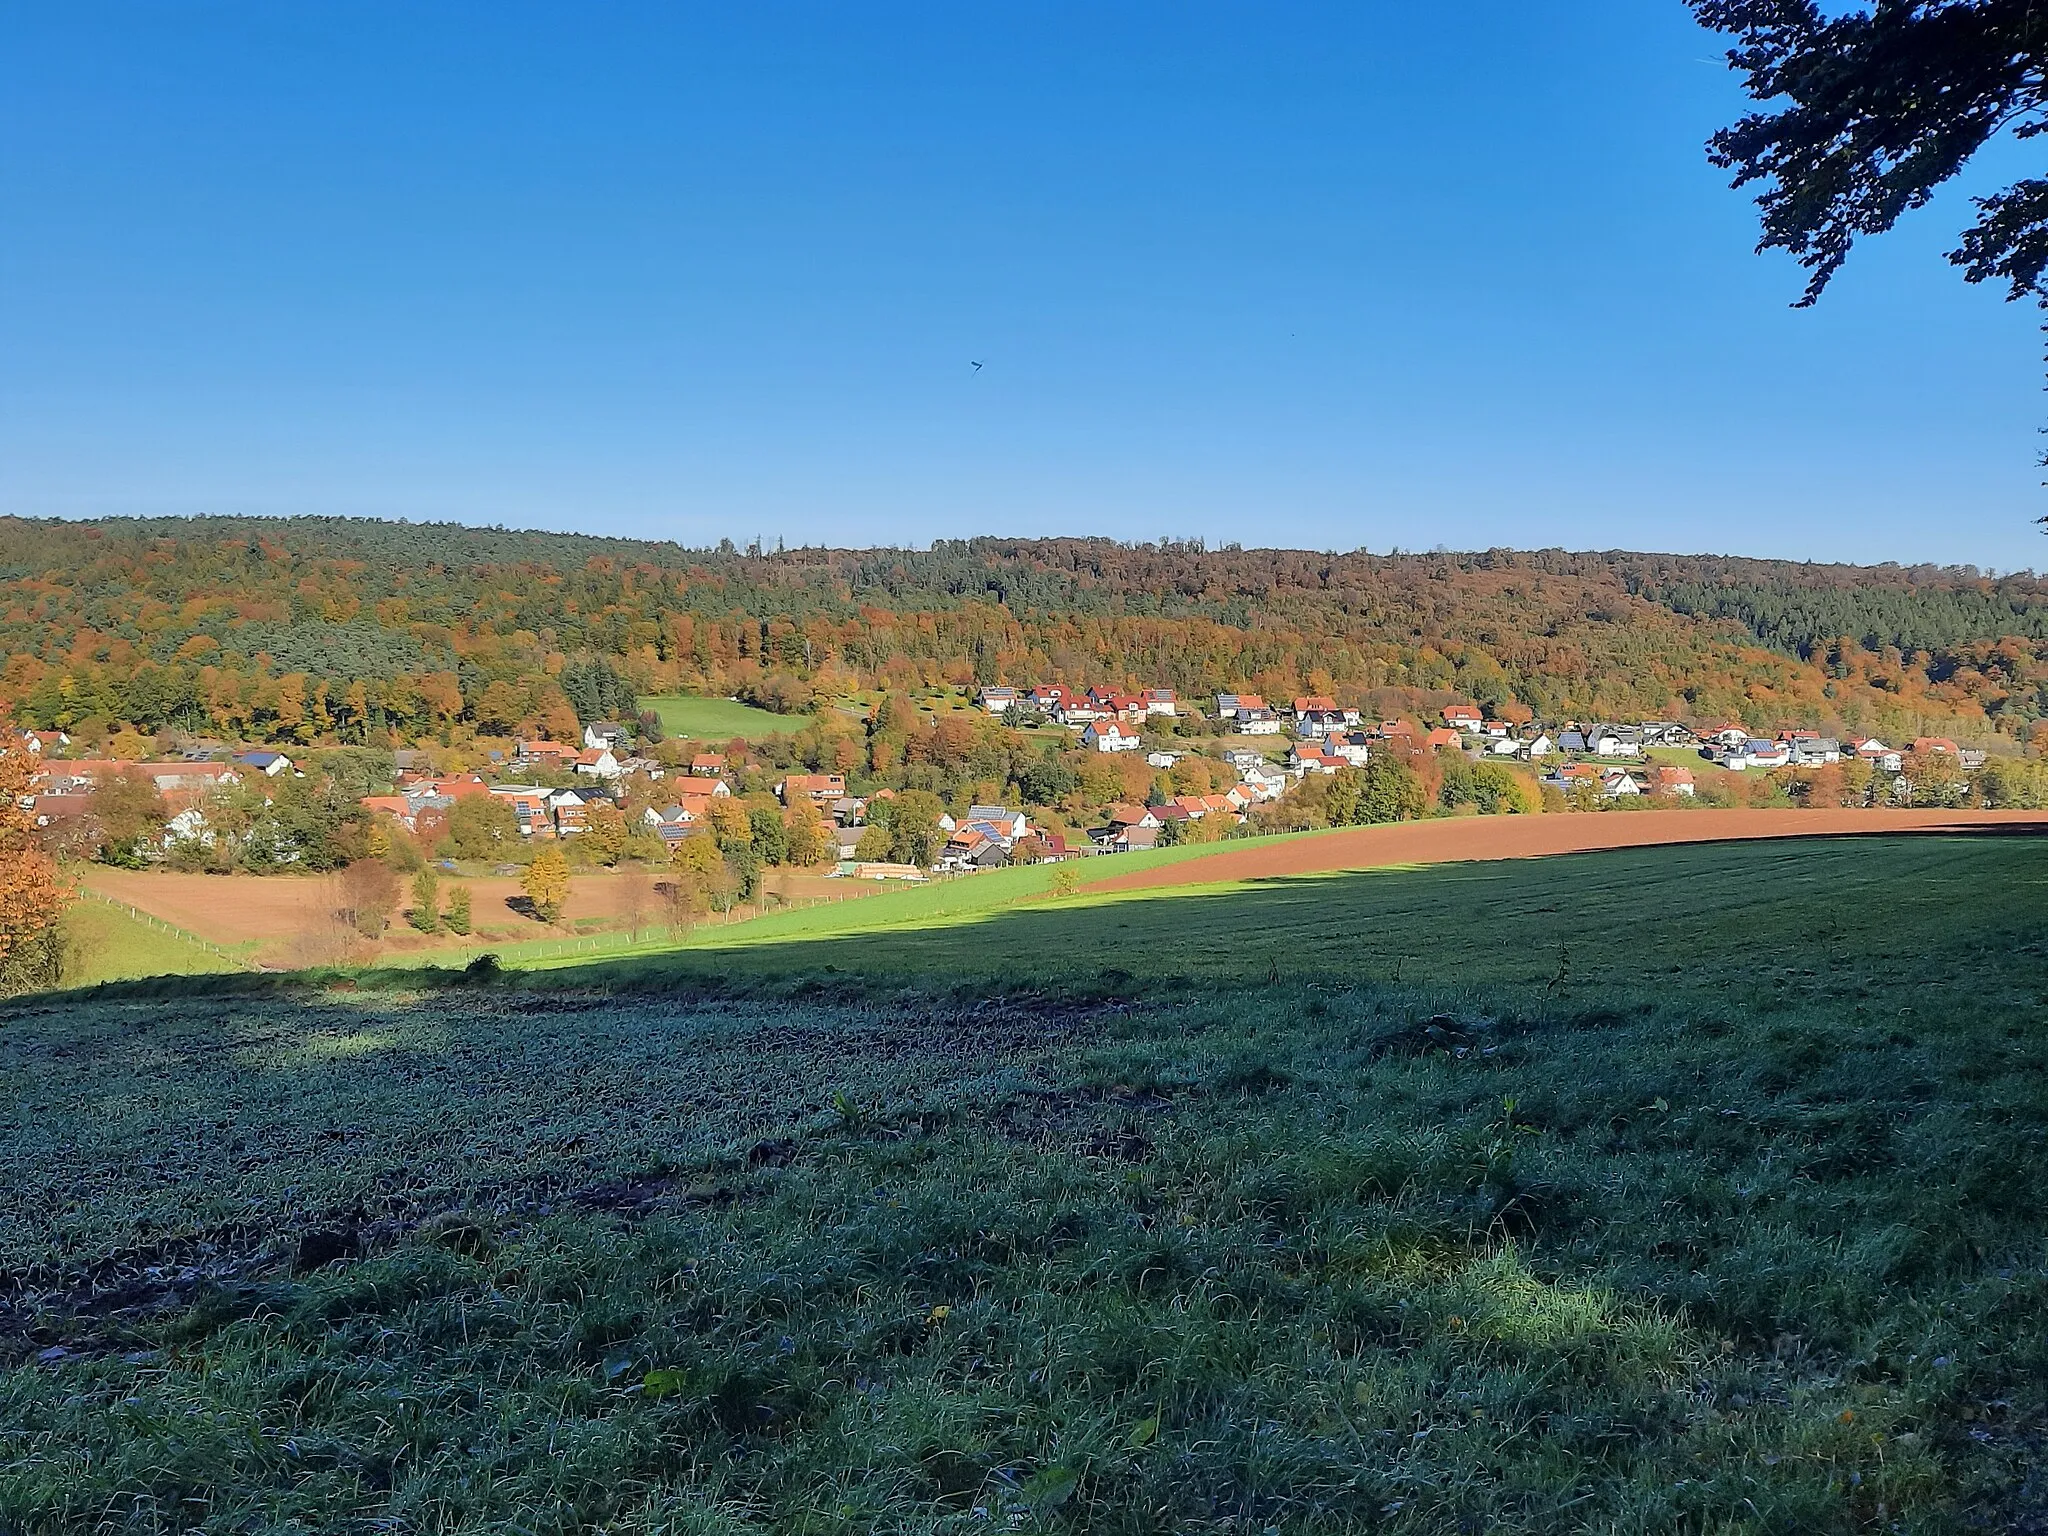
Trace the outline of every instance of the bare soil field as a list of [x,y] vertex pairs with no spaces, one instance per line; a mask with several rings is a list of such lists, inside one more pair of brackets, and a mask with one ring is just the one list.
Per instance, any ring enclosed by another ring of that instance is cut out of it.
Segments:
[[[332,876],[272,876],[191,874],[157,870],[123,870],[92,866],[82,876],[89,888],[223,947],[253,946],[249,956],[262,963],[318,963],[328,957],[307,950],[333,931],[338,889]],[[523,895],[518,877],[443,878],[443,901],[449,886],[458,882],[471,890],[474,934],[464,940],[417,935],[395,917],[393,930],[369,952],[374,955],[399,955],[435,948],[472,948],[480,942],[541,939],[594,920],[608,927],[623,923],[629,912],[627,871],[576,871],[561,924],[545,928],[508,904]],[[778,870],[766,882],[772,896],[788,902],[853,899],[875,894],[875,885]]]
[[1740,840],[1918,832],[2001,831],[2048,834],[2048,814],[2027,811],[1799,810],[1706,810],[1468,817],[1373,826],[1247,848],[1132,873],[1091,884],[1091,891],[1116,891],[1195,883],[1225,882],[1402,865],[1526,858],[1611,849]]

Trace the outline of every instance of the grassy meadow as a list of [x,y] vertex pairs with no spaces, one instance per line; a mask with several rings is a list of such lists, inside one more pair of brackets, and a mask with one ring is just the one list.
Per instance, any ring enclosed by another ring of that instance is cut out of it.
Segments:
[[963,898],[998,877],[775,917],[659,955],[505,975],[170,980],[22,1001],[0,1010],[0,1188],[0,1531],[14,1532],[1391,1532],[2033,1530],[2048,1514],[2048,1106],[2048,870],[2029,839],[1920,837],[1668,848],[1182,890]]
[[677,695],[644,697],[638,700],[638,708],[655,712],[665,736],[723,743],[734,738],[757,739],[768,736],[793,734],[807,723],[807,717],[782,715],[723,698]]
[[233,972],[247,968],[243,962],[224,956],[217,948],[158,920],[146,920],[117,904],[87,898],[73,903],[65,918],[67,956],[64,973],[67,985],[82,986],[168,975],[195,975]]

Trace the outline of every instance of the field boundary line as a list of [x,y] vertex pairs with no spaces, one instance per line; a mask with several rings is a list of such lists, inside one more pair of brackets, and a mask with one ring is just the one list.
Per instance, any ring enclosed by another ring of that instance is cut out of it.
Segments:
[[81,895],[116,909],[150,928],[181,940],[245,969],[254,969],[248,961],[188,930],[166,921],[128,902],[88,886],[80,886]]

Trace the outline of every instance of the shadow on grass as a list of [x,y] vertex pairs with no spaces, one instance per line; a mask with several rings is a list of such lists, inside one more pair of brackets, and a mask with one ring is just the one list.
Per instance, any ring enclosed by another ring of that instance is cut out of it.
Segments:
[[531,969],[429,967],[169,978],[102,985],[84,996],[254,998],[314,990],[412,992],[471,987],[634,994],[852,996],[909,989],[966,996],[1026,992],[1098,998],[1174,986],[1251,983],[1286,989],[1324,980],[1531,987],[1553,994],[1588,985],[1659,997],[1699,989],[1810,996],[1853,967],[1860,990],[1919,984],[1989,953],[2036,945],[2048,919],[2048,875],[2033,845],[2002,827],[1962,834],[1718,843],[1272,879],[1223,887],[1163,888],[1026,900],[976,913],[839,933],[750,940],[744,931],[704,935],[678,949]]

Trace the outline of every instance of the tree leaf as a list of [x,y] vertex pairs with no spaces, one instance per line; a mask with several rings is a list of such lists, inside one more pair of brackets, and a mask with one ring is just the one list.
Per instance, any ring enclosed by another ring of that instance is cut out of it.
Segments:
[[1019,1492],[1024,1501],[1041,1511],[1056,1508],[1072,1496],[1078,1486],[1079,1474],[1075,1468],[1056,1464],[1042,1469],[1020,1485]]

